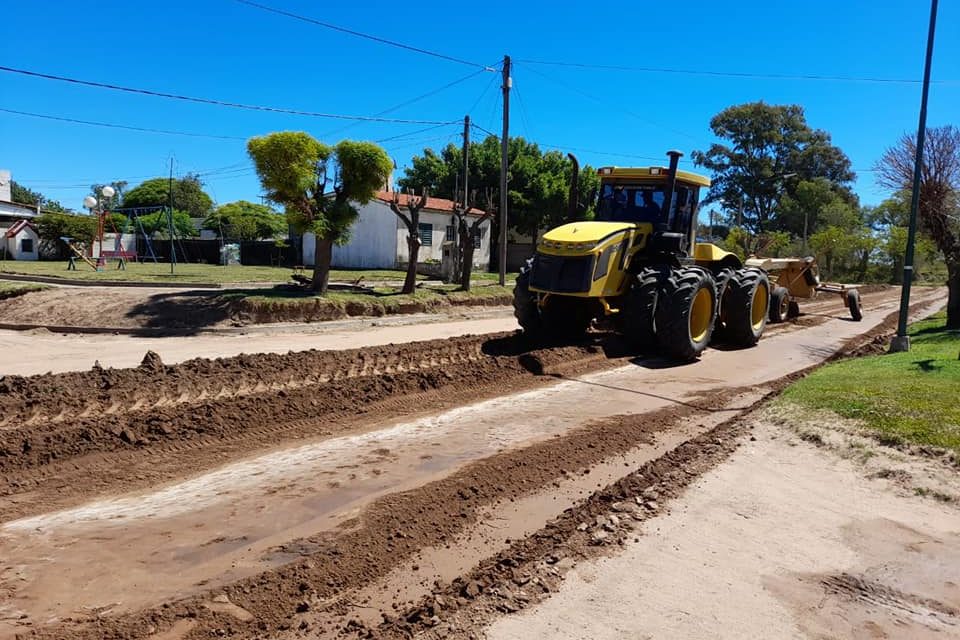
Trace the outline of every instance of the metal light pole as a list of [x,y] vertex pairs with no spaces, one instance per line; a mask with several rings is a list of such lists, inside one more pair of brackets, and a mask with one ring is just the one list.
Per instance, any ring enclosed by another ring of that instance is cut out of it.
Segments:
[[[95,192],[94,195],[89,195],[85,197],[83,203],[85,207],[91,210],[97,218],[97,230],[95,239],[99,244],[99,253],[96,264],[100,266],[105,262],[103,255],[103,251],[106,211],[104,210],[102,197],[108,200],[112,198],[116,192],[112,186],[104,185],[99,189],[99,193]],[[91,247],[91,259],[93,256],[93,247]]]
[[931,66],[938,4],[938,0],[932,0],[927,43],[915,159],[912,189],[911,207],[899,313],[897,334],[891,341],[890,352],[904,352],[910,350],[910,340],[907,334],[907,326],[913,270],[916,231],[920,194],[921,175],[925,137],[928,98]]

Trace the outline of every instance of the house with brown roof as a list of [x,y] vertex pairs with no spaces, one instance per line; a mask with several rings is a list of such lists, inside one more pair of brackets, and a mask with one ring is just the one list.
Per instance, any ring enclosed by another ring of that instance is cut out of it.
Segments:
[[[399,199],[401,211],[406,212],[407,195],[390,191],[379,191],[370,202],[364,205],[355,204],[360,216],[351,229],[349,242],[333,248],[332,263],[333,268],[368,269],[389,269],[402,268],[409,260],[407,241],[407,228],[391,209],[390,204],[396,195]],[[450,247],[455,240],[457,232],[453,200],[430,197],[424,208],[420,210],[419,227],[421,243],[419,263],[441,263],[445,246]],[[481,225],[479,237],[475,237],[474,267],[486,269],[490,260],[490,224],[488,220]],[[302,259],[304,265],[314,265],[316,243],[314,233],[305,233],[302,239]],[[467,213],[470,219],[484,215],[480,209],[472,209]]]
[[39,259],[39,244],[40,240],[37,228],[32,222],[22,219],[12,224],[4,233],[4,247],[7,259],[18,260],[27,260],[34,261]]

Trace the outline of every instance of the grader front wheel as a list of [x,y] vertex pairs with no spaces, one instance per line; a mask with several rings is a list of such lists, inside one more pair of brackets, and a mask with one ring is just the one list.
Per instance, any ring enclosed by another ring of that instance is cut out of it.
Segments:
[[696,266],[673,271],[662,283],[655,315],[658,341],[665,355],[681,361],[690,361],[696,359],[708,345],[714,328],[717,295],[715,283],[710,273]]

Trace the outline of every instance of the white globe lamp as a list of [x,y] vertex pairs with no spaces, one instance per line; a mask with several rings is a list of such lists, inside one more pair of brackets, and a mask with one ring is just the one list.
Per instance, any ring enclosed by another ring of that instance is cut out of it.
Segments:
[[94,209],[97,204],[97,199],[93,196],[87,196],[84,198],[83,203],[84,207],[88,209]]

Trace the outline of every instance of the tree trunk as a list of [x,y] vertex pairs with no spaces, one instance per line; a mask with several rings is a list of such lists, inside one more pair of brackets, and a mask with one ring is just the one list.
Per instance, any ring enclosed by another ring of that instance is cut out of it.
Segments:
[[864,251],[861,255],[859,260],[858,273],[858,277],[857,281],[862,283],[866,280],[867,274],[869,267],[869,260],[870,254],[868,251]]
[[461,283],[462,290],[469,291],[471,286],[472,265],[474,250],[473,238],[468,236],[468,241],[464,244]]
[[312,290],[320,295],[325,295],[328,289],[329,275],[332,258],[332,253],[333,241],[329,239],[316,237],[314,268],[312,283]]
[[537,244],[538,240],[538,231],[535,226],[531,234],[532,241],[531,242],[531,247],[532,253],[536,251]]
[[951,262],[947,264],[948,272],[948,278],[947,282],[948,286],[947,321],[946,328],[952,330],[960,330],[960,262]]
[[415,291],[420,242],[419,236],[412,232],[408,234],[407,242],[408,244],[408,264],[407,271],[403,287],[401,293],[406,294],[411,294]]

